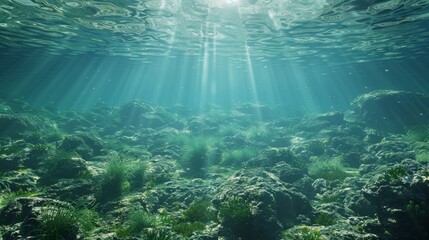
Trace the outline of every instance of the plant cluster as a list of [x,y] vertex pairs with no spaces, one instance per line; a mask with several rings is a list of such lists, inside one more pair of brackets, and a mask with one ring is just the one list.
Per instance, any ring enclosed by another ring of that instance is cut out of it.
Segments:
[[244,162],[248,161],[250,159],[255,155],[254,150],[253,150],[249,148],[242,148],[244,149],[239,149],[223,152],[222,157],[221,164],[227,166],[238,166]]
[[285,231],[282,235],[282,240],[325,240],[325,239],[317,228],[313,228],[306,226],[300,226],[287,231]]
[[77,209],[69,205],[61,205],[55,204],[51,206],[46,206],[42,208],[41,215],[36,219],[39,223],[38,229],[34,231],[37,239],[48,240],[69,240],[77,239],[79,234],[82,233],[87,236],[94,228],[98,219],[98,215],[95,211],[88,209],[77,210]]
[[203,177],[205,174],[205,168],[207,167],[208,159],[208,147],[206,143],[204,142],[194,142],[190,145],[189,145],[184,154],[181,160],[181,163],[185,169],[188,176],[195,177]]
[[345,169],[341,164],[341,159],[338,157],[331,158],[325,157],[321,158],[317,158],[310,164],[309,169],[309,174],[312,178],[316,179],[321,178],[330,181],[338,180],[342,180],[348,177],[352,176],[352,174],[348,173]]
[[129,167],[128,163],[124,160],[119,158],[114,158],[109,160],[106,165],[101,177],[100,188],[100,192],[98,198],[99,202],[106,202],[122,196],[126,189],[129,184],[128,180],[129,176]]
[[408,175],[407,170],[405,167],[401,166],[395,166],[397,167],[393,167],[385,171],[382,176],[382,179],[388,182],[393,182],[398,180]]
[[222,202],[219,208],[219,217],[223,225],[231,229],[231,230],[236,237],[240,237],[245,239],[248,238],[252,231],[251,227],[253,220],[253,216],[251,211],[250,204],[245,200],[243,198],[234,196],[227,199],[226,201]]
[[204,230],[206,223],[207,223],[215,218],[215,213],[213,208],[211,202],[205,200],[201,200],[191,205],[183,212],[183,216],[178,223],[174,224],[173,230],[178,233],[185,237],[191,236],[193,232]]
[[116,233],[117,237],[122,238],[124,238],[134,236],[138,236],[146,231],[146,230],[157,226],[157,222],[155,216],[143,210],[141,210],[130,213],[128,217],[127,224],[125,227],[121,227],[117,229],[116,228]]

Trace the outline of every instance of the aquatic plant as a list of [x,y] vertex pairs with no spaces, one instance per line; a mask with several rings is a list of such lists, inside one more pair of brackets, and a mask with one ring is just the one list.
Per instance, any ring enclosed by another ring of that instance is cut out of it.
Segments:
[[100,189],[100,193],[98,199],[101,202],[109,201],[121,196],[125,191],[125,187],[128,183],[129,171],[129,166],[127,162],[122,159],[118,158],[114,158],[109,160],[106,165],[101,177]]
[[348,173],[345,169],[341,164],[341,159],[337,157],[333,158],[324,157],[322,158],[313,158],[313,163],[310,164],[309,169],[309,175],[313,178],[315,179],[320,178],[330,181],[338,180],[342,180],[348,177],[352,176],[352,174]]
[[130,177],[131,187],[134,189],[138,189],[142,187],[143,187],[146,176],[147,166],[146,162],[140,161],[139,161],[132,164]]
[[178,223],[173,225],[173,231],[187,238],[191,236],[194,232],[199,231],[201,231],[205,229],[205,224],[201,222],[180,222]]
[[173,224],[173,230],[183,236],[187,237],[191,236],[193,232],[198,231],[204,230],[205,226],[205,223],[209,222],[215,218],[215,212],[211,209],[212,205],[210,201],[203,200],[195,203],[191,205],[183,212],[183,216],[177,223]]
[[252,223],[253,217],[250,207],[250,205],[247,201],[240,197],[233,196],[227,199],[226,201],[222,202],[219,208],[219,217],[222,222],[222,225],[227,227],[231,229],[231,230],[237,237],[241,237],[245,238],[252,233],[250,228]]
[[48,206],[43,208],[41,214],[38,219],[40,225],[36,233],[37,239],[48,240],[69,240],[76,239],[79,232],[79,216],[76,212],[73,207],[69,206]]
[[312,155],[317,156],[323,155],[325,153],[326,145],[323,141],[319,140],[313,140],[308,143],[306,148]]
[[244,148],[242,149],[238,149],[230,151],[223,152],[222,157],[221,164],[227,166],[238,166],[244,162],[245,162],[252,158],[255,154],[254,150],[253,150],[249,148]]
[[336,218],[331,215],[327,213],[323,212],[317,214],[315,221],[317,225],[325,226],[329,226],[335,224],[336,222]]
[[325,240],[325,239],[317,228],[311,228],[307,226],[299,226],[284,232],[283,232],[281,240]]
[[4,190],[0,191],[0,209],[7,205],[12,201],[13,201],[18,198],[23,197],[34,197],[38,195],[40,193],[36,191],[28,191],[20,189],[21,190],[15,191],[11,191],[9,187],[10,186],[4,186]]
[[44,175],[42,179],[43,182],[48,182],[54,180],[58,178],[76,178],[80,176],[83,172],[88,171],[85,164],[84,160],[80,158],[80,157],[76,152],[70,151],[65,151],[57,150],[55,154],[48,158],[43,162],[43,166],[45,170]]
[[417,125],[419,126],[408,127],[407,132],[405,136],[405,139],[410,142],[414,149],[416,153],[416,160],[420,162],[429,162],[429,126],[427,125]]
[[246,132],[245,134],[247,139],[252,140],[261,141],[272,140],[270,139],[274,138],[274,131],[265,125],[260,125],[258,126],[250,127]]
[[424,202],[418,203],[414,203],[414,201],[412,200],[410,200],[407,205],[406,208],[407,212],[414,216],[421,216],[426,214],[427,212],[427,210]]
[[219,129],[218,133],[222,136],[233,136],[241,133],[240,126],[237,124],[231,123],[233,124],[222,125]]
[[388,182],[393,182],[398,180],[402,178],[403,177],[408,175],[407,170],[405,167],[401,166],[395,166],[397,167],[393,167],[385,171],[382,176],[382,179]]
[[405,137],[408,141],[413,142],[424,142],[429,141],[429,126],[425,125],[419,125],[415,126],[412,126],[407,128],[407,133],[406,131]]
[[183,221],[190,222],[199,222],[206,223],[214,219],[215,215],[214,210],[211,208],[212,206],[211,202],[206,200],[201,200],[189,206],[183,213]]
[[118,238],[124,238],[132,236],[137,236],[141,234],[147,229],[155,227],[157,225],[156,218],[155,216],[143,210],[138,210],[140,211],[135,211],[129,214],[127,222],[125,227],[121,227],[117,228],[115,232]]
[[154,227],[156,226],[156,217],[145,211],[142,210],[131,213],[129,217],[128,229],[129,233],[130,233],[134,235],[140,234],[144,229]]
[[188,146],[181,160],[181,164],[182,164],[186,171],[186,174],[192,177],[200,177],[204,176],[205,172],[205,167],[207,166],[208,160],[207,156],[208,148],[205,142],[193,142],[192,144],[188,145]]
[[173,239],[173,235],[172,234],[168,229],[163,228],[161,229],[150,229],[145,235],[145,240],[169,240]]

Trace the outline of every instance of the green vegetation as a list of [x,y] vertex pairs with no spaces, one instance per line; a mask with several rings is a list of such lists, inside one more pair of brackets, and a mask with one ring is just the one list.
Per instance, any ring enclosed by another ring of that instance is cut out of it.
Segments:
[[385,171],[382,176],[382,179],[388,182],[394,182],[402,178],[403,177],[408,175],[406,168],[402,166],[395,166],[397,167],[393,167]]
[[183,216],[178,223],[173,225],[173,230],[181,235],[185,237],[190,237],[193,232],[204,230],[207,223],[215,218],[215,213],[213,208],[212,210],[212,206],[211,202],[204,200],[195,203],[191,205],[183,212]]
[[244,149],[240,149],[229,151],[223,152],[222,157],[221,164],[227,166],[238,166],[252,158],[255,154],[254,150],[253,150],[249,148],[242,148]]
[[124,238],[132,236],[137,236],[141,234],[147,229],[155,227],[157,224],[156,217],[153,215],[145,211],[141,210],[133,212],[128,216],[128,218],[127,224],[125,227],[121,227],[116,230],[116,235],[120,238]]
[[406,208],[407,211],[410,215],[415,216],[423,216],[427,214],[428,213],[424,202],[419,203],[417,204],[413,202],[415,201],[410,200],[407,205]]
[[12,191],[8,188],[4,189],[6,190],[0,191],[0,209],[7,205],[12,201],[18,198],[23,197],[34,197],[38,195],[39,193],[40,192],[26,191],[24,190]]
[[91,209],[84,208],[79,210],[71,206],[62,205],[62,206],[55,204],[51,206],[42,207],[41,215],[37,218],[40,224],[39,228],[36,232],[39,239],[47,240],[76,239],[77,234],[81,233],[85,236],[89,236],[99,221],[99,217],[98,213]]
[[200,222],[179,222],[173,226],[173,231],[187,238],[191,236],[194,232],[201,231],[205,229],[205,224]]
[[147,165],[146,163],[142,161],[135,162],[137,163],[132,164],[130,178],[131,184],[131,188],[135,189],[139,189],[143,187],[144,183],[146,177]]
[[429,126],[425,125],[420,125],[416,126],[408,127],[407,130],[405,137],[408,141],[413,142],[425,142],[429,141]]
[[274,135],[274,131],[265,125],[258,125],[260,126],[256,126],[252,127],[246,131],[246,138],[250,140],[263,141],[271,140],[272,139]]
[[219,135],[224,136],[233,136],[241,133],[240,126],[237,124],[229,124],[227,125],[222,125],[219,130]]
[[129,164],[125,160],[118,158],[113,158],[106,163],[105,169],[101,177],[99,200],[101,202],[105,202],[122,196],[126,189],[126,186],[130,183],[128,182],[129,172]]
[[336,223],[336,219],[331,215],[327,213],[323,212],[317,215],[315,221],[317,225],[326,226],[334,225]]
[[307,150],[315,156],[320,156],[324,154],[325,152],[326,146],[325,142],[324,142],[320,140],[312,140],[314,141],[310,141],[307,145]]
[[306,226],[299,226],[284,232],[281,239],[284,240],[325,240],[325,239],[317,228],[313,228]]
[[182,166],[184,167],[187,175],[193,177],[203,177],[205,174],[205,168],[207,167],[208,159],[207,155],[208,149],[208,145],[204,142],[193,142],[190,146],[189,144],[187,149],[186,149],[181,161]]
[[313,162],[310,164],[309,169],[309,175],[313,178],[315,179],[322,178],[329,181],[340,180],[342,180],[353,175],[347,172],[346,172],[345,168],[341,165],[341,158],[339,157],[329,158],[325,156],[324,157],[318,158],[312,158]]
[[80,158],[80,157],[76,152],[70,151],[65,151],[57,150],[55,154],[49,157],[43,162],[43,166],[45,170],[43,178],[43,182],[49,182],[55,180],[59,178],[77,178],[83,175],[91,174],[87,170],[84,160]]
[[173,239],[173,236],[169,230],[165,229],[150,229],[146,234],[144,239],[147,240],[169,240]]
[[419,125],[417,126],[409,127],[405,136],[405,138],[413,147],[416,153],[416,160],[420,162],[429,162],[429,126],[427,125]]
[[141,210],[141,211],[134,212],[130,214],[129,221],[128,230],[131,234],[136,235],[142,232],[144,229],[154,227],[156,226],[156,220],[155,216],[154,216],[149,213],[145,211]]
[[232,197],[221,203],[219,210],[219,217],[222,222],[222,225],[230,228],[236,237],[241,237],[245,239],[251,234],[250,228],[252,223],[253,217],[250,207],[250,205],[247,201],[240,197]]
[[215,213],[213,209],[212,210],[212,205],[210,201],[205,200],[201,200],[189,206],[183,213],[183,220],[189,222],[201,222],[206,223],[214,219],[215,217]]

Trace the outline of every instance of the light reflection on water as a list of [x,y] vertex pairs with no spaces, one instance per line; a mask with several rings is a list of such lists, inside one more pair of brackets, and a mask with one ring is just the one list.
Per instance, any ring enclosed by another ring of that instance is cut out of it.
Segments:
[[405,57],[403,55],[418,55],[427,52],[429,40],[429,0],[359,0],[353,1],[323,0],[173,0],[83,1],[79,0],[69,1],[8,0],[2,2],[0,9],[0,42],[3,47],[43,47],[55,54],[77,54],[90,52],[104,55],[127,56],[131,58],[145,59],[151,56],[165,56],[190,55],[203,57],[207,54],[245,60],[249,55],[256,59],[297,59],[310,56],[322,60],[334,57],[339,54],[357,62]]

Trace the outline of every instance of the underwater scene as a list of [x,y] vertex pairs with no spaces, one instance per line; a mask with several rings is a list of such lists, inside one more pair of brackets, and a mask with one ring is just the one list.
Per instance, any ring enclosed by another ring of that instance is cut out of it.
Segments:
[[32,239],[37,240],[354,240],[427,240],[429,234],[429,0],[77,0],[0,0],[0,240]]

